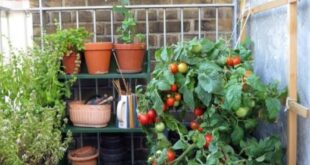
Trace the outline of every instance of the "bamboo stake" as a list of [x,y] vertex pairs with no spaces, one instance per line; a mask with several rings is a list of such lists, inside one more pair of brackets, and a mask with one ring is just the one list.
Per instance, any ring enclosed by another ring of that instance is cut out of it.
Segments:
[[[288,10],[289,42],[289,75],[288,92],[290,99],[295,100],[297,100],[297,5],[296,1],[292,0],[290,0]],[[288,159],[287,164],[290,165],[296,165],[297,147],[297,114],[293,111],[289,110],[288,113],[288,138],[287,157]]]
[[[245,17],[241,17],[240,30],[240,35],[239,37],[240,41],[244,41],[246,37],[246,28],[242,28],[246,26],[245,23],[246,25],[247,18]],[[247,0],[241,0],[240,3],[241,15],[243,15],[245,11],[246,1]],[[248,13],[247,15],[249,16]]]

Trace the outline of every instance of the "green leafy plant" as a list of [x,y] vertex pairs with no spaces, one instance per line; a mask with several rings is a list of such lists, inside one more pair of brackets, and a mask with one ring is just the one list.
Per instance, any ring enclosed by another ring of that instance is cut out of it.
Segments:
[[[257,75],[253,74],[251,51],[248,49],[250,42],[248,41],[240,45],[235,49],[231,49],[222,39],[215,43],[205,39],[194,39],[188,42],[179,43],[168,48],[158,50],[155,54],[156,64],[153,74],[153,78],[145,89],[137,88],[137,94],[139,98],[138,107],[140,114],[146,114],[150,111],[156,110],[157,116],[156,123],[144,121],[143,129],[146,133],[150,148],[150,156],[148,162],[155,164],[181,164],[186,161],[189,165],[204,164],[212,165],[229,164],[281,164],[282,153],[279,139],[274,136],[259,140],[255,139],[252,133],[255,129],[259,121],[274,122],[281,108],[280,99],[282,93],[278,91],[276,84],[263,84]],[[164,123],[163,128],[178,134],[179,140],[175,142],[170,141],[163,132],[156,129],[157,122]],[[185,114],[191,114],[196,117],[191,123],[189,128],[181,122]],[[171,157],[171,149],[179,153],[172,161]],[[170,114],[171,111],[177,111],[178,116]]]
[[122,6],[115,6],[113,7],[113,11],[119,13],[123,15],[124,19],[121,26],[117,28],[117,32],[120,34],[119,38],[122,42],[127,43],[134,43],[135,40],[137,40],[137,42],[144,42],[145,37],[146,36],[140,33],[136,33],[136,26],[137,24],[135,19],[131,11],[123,5],[128,5],[128,0],[122,0]]
[[65,103],[62,99],[70,96],[70,87],[75,79],[60,81],[58,78],[59,75],[65,74],[61,69],[61,63],[60,59],[63,55],[62,49],[55,49],[55,45],[50,45],[46,44],[43,51],[39,47],[35,47],[26,51],[12,51],[10,54],[10,59],[6,60],[3,55],[0,55],[0,126],[0,164],[7,165],[13,165],[56,164],[62,158],[71,139],[70,131],[64,138],[61,130],[67,121],[64,117],[65,111]]

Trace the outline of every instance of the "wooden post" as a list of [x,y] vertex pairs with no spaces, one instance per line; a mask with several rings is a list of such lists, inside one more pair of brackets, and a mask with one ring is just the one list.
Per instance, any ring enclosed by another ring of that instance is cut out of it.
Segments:
[[241,42],[245,40],[246,36],[246,28],[242,29],[244,25],[245,27],[246,25],[245,26],[246,22],[246,16],[244,17],[243,15],[246,10],[245,9],[246,4],[246,0],[241,0],[240,3],[240,14],[241,18],[240,16],[241,21],[240,26],[240,40]]
[[[288,92],[290,99],[295,100],[297,100],[297,2],[292,0],[289,0],[288,8],[288,12],[289,40],[289,71],[289,75]],[[297,114],[293,111],[289,110],[288,113],[288,132],[287,130],[288,136],[287,157],[288,158],[287,163],[289,165],[296,165],[297,149]]]

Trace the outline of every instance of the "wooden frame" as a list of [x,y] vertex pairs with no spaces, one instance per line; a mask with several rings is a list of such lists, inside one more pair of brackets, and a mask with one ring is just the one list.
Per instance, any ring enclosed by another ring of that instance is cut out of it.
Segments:
[[[289,71],[288,94],[288,98],[287,102],[288,108],[288,125],[287,130],[288,128],[287,134],[288,138],[287,157],[287,165],[296,165],[297,159],[297,114],[305,118],[310,117],[309,109],[297,103],[297,43],[297,0],[274,0],[261,5],[256,6],[251,8],[247,10],[244,9],[246,4],[245,0],[241,0],[240,5],[241,11],[241,28],[246,24],[246,16],[251,15],[261,12],[268,11],[269,9],[273,9],[284,5],[288,5],[288,18],[289,40]],[[243,28],[240,34],[241,41],[245,38],[246,32]]]

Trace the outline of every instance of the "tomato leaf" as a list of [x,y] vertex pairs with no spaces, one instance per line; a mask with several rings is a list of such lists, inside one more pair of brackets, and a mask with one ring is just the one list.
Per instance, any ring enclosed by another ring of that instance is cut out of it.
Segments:
[[212,95],[209,93],[204,91],[201,86],[197,86],[194,91],[195,91],[196,95],[205,106],[209,106],[209,104],[212,98]]
[[226,92],[225,97],[225,107],[227,107],[229,109],[233,108],[234,109],[238,109],[236,108],[240,107],[241,101],[242,88],[241,84],[235,84],[230,86],[229,86]]
[[277,117],[278,113],[279,113],[281,108],[281,104],[279,100],[275,98],[268,98],[265,100],[266,108],[267,106],[268,118],[270,120],[275,120]]
[[208,74],[204,73],[198,75],[198,82],[199,86],[207,92],[209,93],[220,94],[223,92],[224,85],[224,81],[221,75],[220,75],[216,72],[212,72]]
[[194,100],[193,91],[192,91],[185,86],[183,86],[180,90],[180,91],[183,95],[184,99],[183,99],[187,107],[191,108],[189,109],[193,109],[195,108],[195,104]]
[[163,79],[165,80],[171,85],[175,83],[175,78],[173,74],[168,70],[165,70],[163,74]]
[[240,126],[236,125],[234,128],[234,129],[231,135],[231,139],[234,145],[235,143],[236,145],[239,144],[242,139],[244,135],[244,131]]
[[157,84],[157,88],[162,91],[170,90],[171,87],[167,82],[163,81],[159,81]]
[[189,146],[185,143],[180,139],[181,140],[179,140],[174,144],[172,148],[175,150],[184,149],[188,147]]
[[197,139],[197,140],[196,144],[198,148],[203,148],[205,144],[206,143],[205,138],[203,134],[198,134]]

